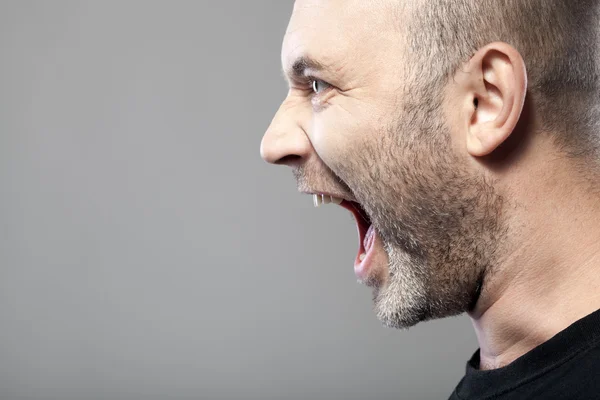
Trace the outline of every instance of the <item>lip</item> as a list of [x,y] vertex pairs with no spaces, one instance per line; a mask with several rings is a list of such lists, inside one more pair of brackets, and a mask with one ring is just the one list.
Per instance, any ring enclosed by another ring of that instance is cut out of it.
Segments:
[[334,197],[339,198],[347,202],[352,202],[357,203],[357,201],[352,197],[346,196],[348,195],[337,194],[333,192],[314,190],[310,190],[312,191],[301,191],[302,194],[313,195],[321,195],[330,196]]
[[336,197],[342,199],[342,203],[338,205],[344,208],[351,212],[357,218],[361,218],[366,221],[370,221],[370,219],[366,213],[362,208],[361,204],[353,198],[342,195],[336,194],[331,192],[321,191],[302,191],[301,193],[309,195],[322,195]]
[[[357,229],[359,245],[358,253],[354,262],[354,271],[357,278],[361,281],[368,283],[368,277],[371,272],[375,257],[373,248],[379,240],[376,231],[373,231],[369,239],[370,246],[365,241],[368,233],[374,228],[371,220],[367,213],[359,202],[352,200],[347,197],[325,191],[318,191],[303,191],[301,192],[310,195],[319,195],[336,197],[343,200],[339,205],[349,211],[354,217],[357,225]],[[366,256],[362,259],[360,257],[364,254]]]

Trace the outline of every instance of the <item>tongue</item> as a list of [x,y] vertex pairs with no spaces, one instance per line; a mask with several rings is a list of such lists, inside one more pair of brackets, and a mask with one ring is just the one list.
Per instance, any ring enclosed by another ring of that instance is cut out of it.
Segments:
[[371,223],[364,233],[363,239],[360,243],[359,253],[354,264],[354,271],[359,281],[367,283],[371,274],[371,270],[374,264],[375,250],[375,245],[377,238],[377,231]]
[[375,237],[375,230],[373,226],[374,225],[370,225],[365,235],[364,241],[363,241],[361,250],[364,250],[364,253],[367,254],[369,253],[373,246]]
[[357,256],[355,263],[355,266],[362,264],[368,257],[373,247],[374,241],[375,243],[376,232],[373,225],[368,225],[359,223],[358,229],[360,238],[359,243],[359,248]]
[[359,247],[355,262],[355,267],[359,265],[368,258],[368,256],[373,247],[376,236],[376,232],[372,224],[368,220],[360,206],[356,203],[344,201],[341,205],[349,210],[354,216],[357,224],[357,228],[359,239]]

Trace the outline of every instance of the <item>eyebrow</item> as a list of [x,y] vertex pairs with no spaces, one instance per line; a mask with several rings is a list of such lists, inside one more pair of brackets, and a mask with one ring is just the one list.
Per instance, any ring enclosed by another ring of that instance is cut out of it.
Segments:
[[301,80],[305,78],[308,70],[321,71],[326,70],[326,67],[321,63],[307,56],[299,56],[289,67],[285,68],[283,72],[285,77],[292,80]]

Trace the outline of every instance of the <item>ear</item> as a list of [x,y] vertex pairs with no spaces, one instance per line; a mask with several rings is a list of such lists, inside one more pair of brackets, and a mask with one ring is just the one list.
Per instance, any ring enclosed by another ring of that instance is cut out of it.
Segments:
[[467,66],[468,74],[463,75],[463,82],[466,86],[467,90],[463,92],[466,96],[472,96],[469,101],[470,105],[467,115],[469,119],[467,133],[467,150],[472,156],[479,157],[489,155],[509,137],[516,127],[523,109],[527,90],[527,74],[525,64],[519,52],[510,45],[500,42],[494,42],[482,48],[472,57]]

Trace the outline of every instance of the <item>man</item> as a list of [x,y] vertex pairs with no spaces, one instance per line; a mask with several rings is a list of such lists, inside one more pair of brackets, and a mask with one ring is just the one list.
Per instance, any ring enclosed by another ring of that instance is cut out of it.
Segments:
[[450,398],[455,399],[600,399],[600,142],[600,0],[297,0],[283,44],[282,59],[290,90],[263,139],[260,152],[266,161],[292,167],[301,192],[314,195],[316,203],[338,202],[355,214],[361,236],[354,270],[360,280],[373,289],[376,314],[385,325],[405,329],[420,322],[467,312],[471,318],[481,347],[468,363],[466,375]]

